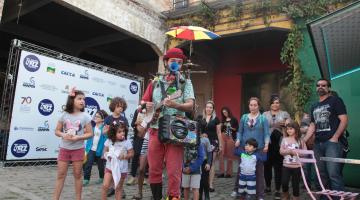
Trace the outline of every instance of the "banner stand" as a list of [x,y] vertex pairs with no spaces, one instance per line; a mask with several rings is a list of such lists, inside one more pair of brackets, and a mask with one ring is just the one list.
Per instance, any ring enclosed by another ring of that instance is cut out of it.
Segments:
[[11,43],[11,47],[9,53],[9,57],[7,66],[6,77],[0,107],[0,122],[5,124],[0,128],[0,158],[3,167],[21,166],[44,165],[56,165],[56,158],[48,159],[34,159],[12,160],[6,160],[8,145],[8,141],[10,133],[10,127],[13,109],[16,85],[17,82],[20,58],[22,50],[60,60],[82,66],[90,69],[99,71],[116,76],[134,80],[140,83],[138,95],[141,95],[144,91],[144,78],[139,76],[108,67],[88,61],[68,55],[52,50],[23,41],[14,38]]

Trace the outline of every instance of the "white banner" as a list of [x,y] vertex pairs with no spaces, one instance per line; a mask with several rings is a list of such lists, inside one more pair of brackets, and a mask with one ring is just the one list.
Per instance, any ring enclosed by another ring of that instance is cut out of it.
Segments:
[[140,82],[117,76],[75,64],[26,51],[22,51],[19,63],[15,94],[8,143],[6,160],[41,159],[57,158],[59,148],[60,138],[55,136],[55,128],[58,120],[63,112],[63,108],[66,103],[69,88],[76,86],[77,90],[82,90],[86,96],[86,111],[93,116],[98,109],[103,109],[110,114],[109,107],[109,103],[112,98],[117,96],[122,97],[127,101],[128,107],[126,111],[126,116],[130,124],[139,100],[140,86]]

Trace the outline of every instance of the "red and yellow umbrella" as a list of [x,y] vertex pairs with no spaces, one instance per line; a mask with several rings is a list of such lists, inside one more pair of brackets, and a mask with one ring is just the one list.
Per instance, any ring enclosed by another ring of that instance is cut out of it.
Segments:
[[195,26],[177,26],[179,27],[174,27],[169,30],[171,31],[166,32],[166,34],[176,38],[188,40],[211,40],[220,37],[220,36],[204,28]]
[[195,40],[210,40],[218,38],[220,36],[204,28],[196,26],[179,26],[175,27],[172,27],[166,34],[175,38],[187,40],[190,40],[190,56],[191,58],[192,48],[192,41]]

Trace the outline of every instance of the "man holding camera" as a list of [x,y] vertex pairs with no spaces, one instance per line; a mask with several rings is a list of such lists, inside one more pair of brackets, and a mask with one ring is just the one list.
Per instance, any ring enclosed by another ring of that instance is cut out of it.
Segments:
[[[167,51],[163,58],[167,72],[165,74],[161,75],[149,84],[142,99],[146,104],[147,115],[153,111],[155,106],[161,103],[164,105],[163,109],[155,114],[159,116],[159,119],[153,119],[149,124],[143,122],[139,128],[140,130],[149,127],[149,132],[150,134],[148,151],[149,173],[149,180],[154,200],[158,200],[162,199],[162,173],[165,165],[168,176],[168,190],[167,194],[170,200],[176,200],[180,199],[180,190],[182,170],[182,163],[184,151],[183,145],[168,143],[162,143],[159,139],[159,120],[163,115],[175,115],[184,118],[185,116],[185,112],[191,112],[194,106],[194,93],[192,84],[190,79],[185,79],[180,72],[184,61],[186,60],[186,57],[181,49],[177,48],[172,48]],[[181,96],[175,99],[170,98],[175,92],[181,90]]]

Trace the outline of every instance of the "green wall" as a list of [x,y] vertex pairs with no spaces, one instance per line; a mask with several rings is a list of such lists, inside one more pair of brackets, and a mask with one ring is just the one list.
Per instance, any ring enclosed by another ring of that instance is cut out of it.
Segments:
[[[354,73],[347,75],[331,81],[332,83],[332,90],[337,91],[340,97],[344,100],[347,110],[349,118],[349,122],[348,131],[350,132],[350,136],[349,141],[351,150],[347,158],[360,159],[360,125],[359,121],[357,117],[360,117],[360,71]],[[309,34],[307,29],[303,29],[302,32],[304,36],[304,45],[300,50],[298,54],[301,64],[306,75],[313,78],[315,81],[321,77],[315,54],[312,45]],[[344,171],[344,178],[346,185],[356,187],[360,187],[360,166],[346,164]],[[315,82],[313,85],[313,94],[307,106],[306,105],[306,110],[309,111],[310,105],[314,102],[318,100],[318,98],[315,92]]]
[[304,37],[303,47],[299,50],[298,55],[302,67],[306,75],[314,80],[313,89],[313,93],[310,99],[308,104],[306,106],[305,111],[310,111],[310,107],[312,103],[313,102],[318,100],[318,98],[316,92],[315,81],[319,79],[321,76],[317,62],[316,58],[311,41],[310,36],[307,30],[308,29],[302,29],[302,33]]
[[[359,121],[360,113],[360,70],[351,74],[332,80],[332,89],[338,92],[341,97],[346,105],[349,119],[348,130],[350,133],[349,141],[350,145],[350,152],[347,158],[356,159],[360,159],[360,133],[359,135],[360,125]],[[345,165],[345,169],[344,173],[345,179],[346,184],[353,186],[360,187],[360,165]]]

